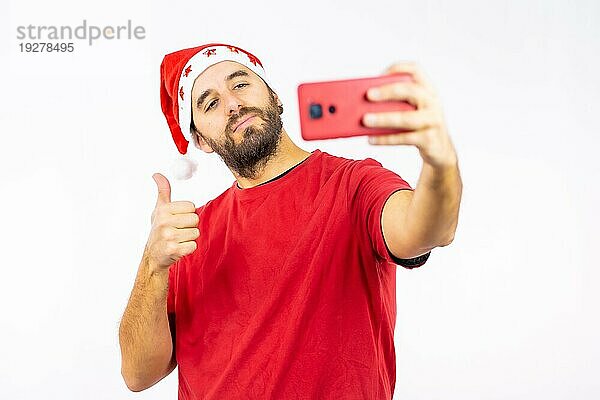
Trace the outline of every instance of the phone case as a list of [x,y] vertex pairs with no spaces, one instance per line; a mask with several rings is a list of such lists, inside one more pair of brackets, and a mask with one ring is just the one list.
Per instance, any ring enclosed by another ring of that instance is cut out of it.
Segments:
[[303,140],[316,140],[366,135],[386,134],[407,131],[400,129],[366,127],[362,123],[362,118],[365,113],[372,112],[381,112],[415,110],[416,106],[404,101],[371,101],[367,99],[366,93],[369,88],[379,86],[398,81],[412,81],[411,75],[407,73],[396,73],[378,76],[354,79],[302,83],[297,88],[299,107],[301,133]]

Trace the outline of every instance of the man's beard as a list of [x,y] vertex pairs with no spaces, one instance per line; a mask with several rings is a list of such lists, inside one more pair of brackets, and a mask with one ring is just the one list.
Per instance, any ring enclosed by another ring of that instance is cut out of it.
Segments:
[[[247,107],[241,108],[238,114],[231,117],[226,127],[223,141],[216,141],[201,135],[210,146],[231,170],[241,177],[248,179],[256,179],[269,160],[277,154],[279,144],[281,139],[282,123],[275,98],[271,93],[269,105],[263,109],[256,107]],[[260,117],[262,121],[256,121],[252,124],[235,132],[233,130],[236,124],[247,118],[245,116],[253,114]],[[234,136],[240,134],[240,130],[243,130],[240,143],[235,143]]]

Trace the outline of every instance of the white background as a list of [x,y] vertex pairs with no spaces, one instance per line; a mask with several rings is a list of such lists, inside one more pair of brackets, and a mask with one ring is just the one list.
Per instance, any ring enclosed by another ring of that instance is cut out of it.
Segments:
[[[157,191],[151,174],[159,171],[169,178],[169,165],[177,153],[159,104],[159,65],[165,53],[210,42],[232,43],[257,54],[284,106],[284,127],[300,147],[356,159],[372,157],[416,186],[422,162],[416,149],[404,146],[370,146],[364,137],[305,143],[300,137],[296,93],[300,82],[377,75],[397,59],[419,62],[441,96],[447,123],[458,152],[464,187],[458,230],[451,246],[434,250],[426,265],[413,271],[397,268],[398,319],[396,329],[397,373],[395,399],[600,399],[600,353],[598,233],[598,151],[600,127],[595,110],[600,104],[600,5],[597,1],[557,2],[406,1],[194,2],[102,1],[98,2],[9,0],[1,5],[0,185],[1,239],[0,399],[176,399],[177,371],[143,393],[130,393],[121,378],[118,328],[147,238]],[[15,30],[18,25],[81,25],[83,20],[98,26],[126,24],[128,19],[146,29],[145,40],[98,40],[91,46],[78,40],[73,54],[20,54]],[[192,200],[198,207],[232,185],[234,177],[214,153],[200,159],[200,172],[190,181],[172,181],[172,200]]]

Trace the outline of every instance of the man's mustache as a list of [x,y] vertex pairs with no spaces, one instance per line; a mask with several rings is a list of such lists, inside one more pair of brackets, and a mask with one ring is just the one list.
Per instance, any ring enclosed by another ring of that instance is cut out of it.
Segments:
[[262,110],[257,108],[247,108],[242,111],[237,115],[231,117],[229,122],[227,126],[227,130],[231,133],[233,133],[233,131],[237,125],[245,119],[248,114],[254,114],[257,116],[262,118]]

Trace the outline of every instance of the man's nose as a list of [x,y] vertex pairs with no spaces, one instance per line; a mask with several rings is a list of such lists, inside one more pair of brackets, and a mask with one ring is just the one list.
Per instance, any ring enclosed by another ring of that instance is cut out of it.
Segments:
[[239,109],[243,106],[241,101],[235,96],[229,96],[227,99],[227,106],[226,108],[229,115],[239,113]]

